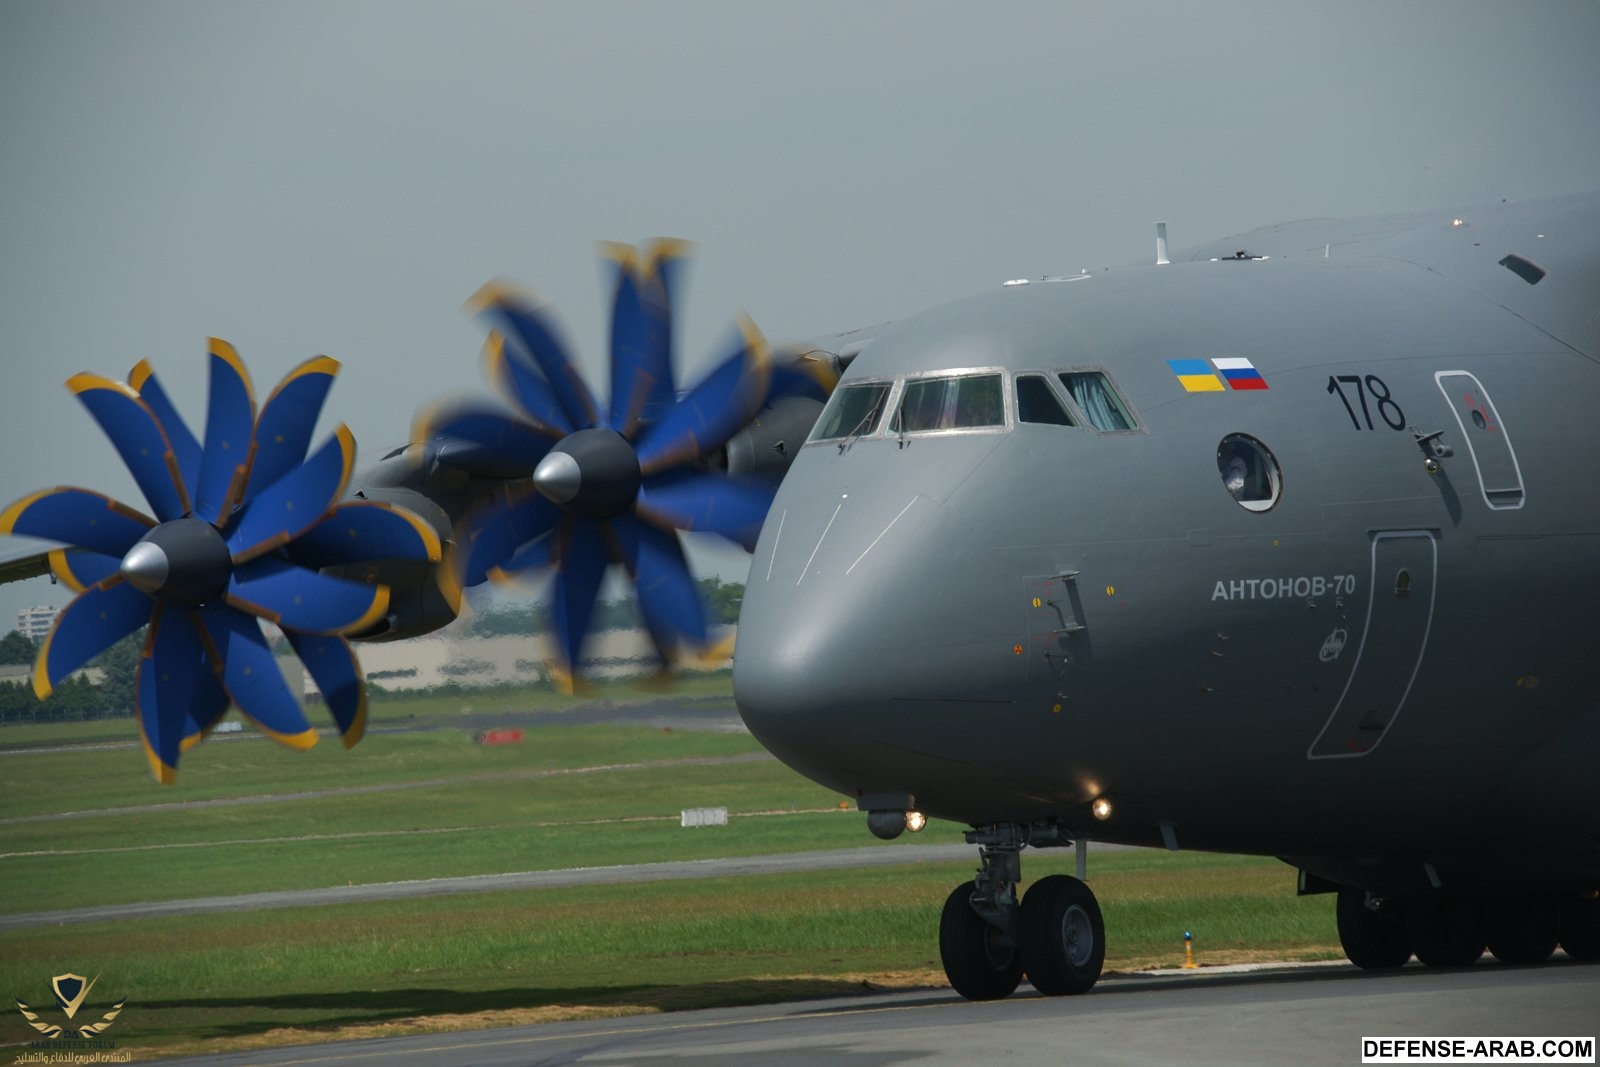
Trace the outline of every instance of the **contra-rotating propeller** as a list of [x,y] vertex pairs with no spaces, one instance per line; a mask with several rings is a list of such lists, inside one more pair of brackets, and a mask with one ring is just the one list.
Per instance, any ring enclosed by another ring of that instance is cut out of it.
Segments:
[[670,667],[681,652],[704,649],[708,641],[705,612],[676,531],[713,532],[752,550],[774,494],[771,484],[712,470],[711,458],[777,396],[800,394],[827,397],[826,367],[777,362],[753,323],[742,316],[728,355],[680,397],[676,392],[672,348],[672,289],[685,244],[663,239],[642,252],[626,245],[605,246],[616,267],[611,326],[611,396],[603,409],[580,375],[545,306],[492,282],[467,305],[495,324],[484,353],[488,377],[517,410],[514,416],[487,402],[468,400],[440,405],[419,414],[411,439],[435,442],[437,460],[485,476],[514,479],[466,516],[452,550],[453,571],[465,586],[554,567],[554,619],[560,669],[572,680],[607,565],[621,564],[634,584],[643,621],[661,661]]
[[68,486],[42,490],[0,512],[0,533],[34,536],[73,546],[49,554],[54,574],[79,595],[61,612],[39,651],[32,678],[41,699],[66,676],[148,621],[137,681],[138,718],[146,753],[158,781],[173,782],[180,754],[204,738],[233,703],[268,735],[294,748],[309,748],[318,738],[284,679],[257,619],[278,624],[322,693],[347,748],[363,736],[366,711],[364,678],[345,635],[368,627],[386,611],[389,589],[321,574],[317,568],[382,559],[439,560],[442,548],[434,530],[406,511],[373,502],[338,503],[352,474],[356,444],[344,425],[308,459],[309,440],[339,364],[328,357],[313,358],[292,371],[257,410],[248,373],[231,345],[212,338],[207,419],[204,441],[195,438],[145,361],[134,367],[127,384],[83,372],[67,383],[110,439],[155,513],[155,519],[97,492]]

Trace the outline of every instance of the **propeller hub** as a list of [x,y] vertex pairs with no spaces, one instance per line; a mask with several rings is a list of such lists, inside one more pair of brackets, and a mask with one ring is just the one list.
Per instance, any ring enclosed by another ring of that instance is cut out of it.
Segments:
[[576,496],[582,484],[582,472],[574,458],[566,452],[552,451],[543,458],[536,468],[533,475],[534,484],[542,494],[555,503],[566,504]]
[[150,531],[125,554],[119,568],[125,579],[136,588],[148,594],[188,607],[220,599],[225,591],[232,568],[230,553],[220,533],[207,522],[191,516],[164,522]]
[[600,519],[613,518],[633,505],[641,483],[641,474],[637,456],[628,440],[612,429],[592,428],[574,432],[560,442],[540,461],[533,475],[533,485],[548,499],[584,516]]
[[165,553],[157,544],[147,540],[141,540],[132,547],[123,558],[120,568],[123,577],[141,591],[151,594],[158,593],[169,577],[169,562]]

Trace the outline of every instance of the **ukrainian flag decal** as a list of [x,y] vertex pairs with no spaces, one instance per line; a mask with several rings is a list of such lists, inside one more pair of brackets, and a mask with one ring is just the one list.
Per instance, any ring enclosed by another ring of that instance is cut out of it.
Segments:
[[1187,392],[1200,392],[1223,391],[1223,385],[1214,372],[1209,362],[1203,359],[1177,359],[1167,361],[1174,374]]
[[1265,390],[1269,388],[1264,378],[1248,358],[1230,357],[1210,360],[1202,359],[1175,359],[1166,361],[1186,392],[1225,392],[1223,381],[1227,383],[1227,389],[1232,391]]

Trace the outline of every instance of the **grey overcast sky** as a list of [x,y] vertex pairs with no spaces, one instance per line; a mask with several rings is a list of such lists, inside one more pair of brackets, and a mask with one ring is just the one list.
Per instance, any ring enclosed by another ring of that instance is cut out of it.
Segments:
[[[53,484],[79,484],[145,506],[97,427],[61,383],[80,369],[118,377],[148,356],[195,427],[203,423],[205,337],[218,334],[239,347],[262,397],[292,365],[324,352],[345,363],[318,436],[347,421],[369,461],[404,439],[414,409],[441,393],[479,389],[481,329],[458,309],[484,280],[506,276],[551,298],[599,385],[607,314],[593,242],[675,234],[700,243],[680,319],[679,346],[691,371],[705,366],[741,307],[775,340],[791,340],[894,318],[1011,278],[1135,261],[1152,254],[1151,219],[1169,219],[1175,248],[1273,221],[1568,193],[1600,185],[1600,2],[1526,2],[884,3],[66,2],[0,1],[0,504]],[[68,599],[43,579],[0,589],[0,630],[21,606]]]

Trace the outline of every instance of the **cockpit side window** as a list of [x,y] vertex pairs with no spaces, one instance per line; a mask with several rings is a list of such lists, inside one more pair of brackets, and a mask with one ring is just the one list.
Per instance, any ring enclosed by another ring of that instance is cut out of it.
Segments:
[[872,434],[880,420],[891,386],[890,382],[867,382],[841,386],[835,390],[809,437],[810,442]]
[[907,382],[900,405],[890,426],[891,432],[908,433],[986,427],[1003,427],[1005,423],[1002,378],[998,373],[915,379]]
[[1018,422],[1066,426],[1076,426],[1075,422],[1043,375],[1019,375],[1015,381]]
[[1059,373],[1058,377],[1080,410],[1096,429],[1109,432],[1136,430],[1136,424],[1127,407],[1104,372],[1098,371],[1072,371]]

